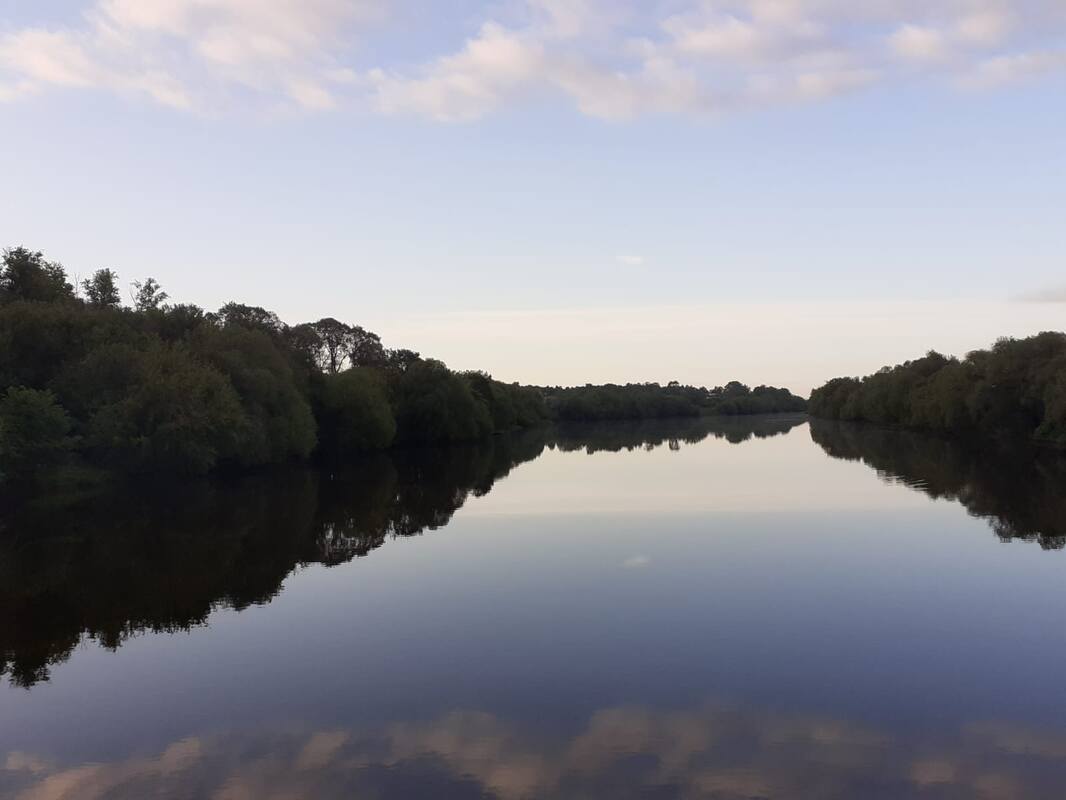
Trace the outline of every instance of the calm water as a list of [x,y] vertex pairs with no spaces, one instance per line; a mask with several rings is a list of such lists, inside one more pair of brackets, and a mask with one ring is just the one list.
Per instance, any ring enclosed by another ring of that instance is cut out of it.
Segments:
[[0,796],[19,798],[606,798],[1062,798],[1066,784],[1066,552],[1066,456],[959,443],[880,429],[781,418],[584,427],[500,439],[483,446],[377,458],[342,474],[294,473],[101,498],[62,511],[30,508],[4,517],[0,552]]

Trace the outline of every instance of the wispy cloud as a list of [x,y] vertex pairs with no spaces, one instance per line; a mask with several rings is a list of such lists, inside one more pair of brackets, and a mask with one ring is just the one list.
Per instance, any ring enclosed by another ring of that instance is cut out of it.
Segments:
[[348,106],[385,114],[409,114],[445,121],[471,121],[528,98],[560,97],[584,114],[611,120],[655,113],[718,114],[760,106],[815,101],[878,84],[917,77],[968,87],[996,87],[1054,72],[1066,72],[1066,7],[1057,0],[758,0],[679,0],[666,4],[621,0],[524,0],[503,4],[486,1],[462,41],[435,41],[428,52],[363,60],[370,21],[384,19],[406,0],[98,0],[87,2],[80,16],[45,27],[14,29],[0,37],[0,101],[12,101],[47,89],[100,90],[146,97],[157,103],[183,110],[228,106],[235,93],[314,112]]
[[1066,303],[1066,284],[1061,286],[1049,287],[1034,291],[1025,293],[1015,298],[1018,302],[1037,303]]
[[621,255],[617,256],[617,260],[621,265],[637,267],[645,265],[645,259],[643,256],[630,254],[631,255]]
[[623,561],[622,566],[625,569],[632,570],[645,568],[650,565],[651,559],[645,555],[637,555],[628,558]]

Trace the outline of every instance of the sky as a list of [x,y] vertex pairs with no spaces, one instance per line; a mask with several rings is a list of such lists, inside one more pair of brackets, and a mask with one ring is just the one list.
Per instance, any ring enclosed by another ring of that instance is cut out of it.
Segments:
[[961,355],[998,338],[1066,327],[1066,2],[1057,0],[378,0],[0,0],[0,243],[38,248],[79,276],[109,266],[126,281],[155,276],[175,300],[214,308],[231,299],[271,308],[292,324],[329,315],[376,330],[389,346],[409,346],[459,369],[484,368],[503,380],[545,384],[676,380],[710,387],[734,379],[787,386],[802,393],[838,374],[863,374],[934,349]]

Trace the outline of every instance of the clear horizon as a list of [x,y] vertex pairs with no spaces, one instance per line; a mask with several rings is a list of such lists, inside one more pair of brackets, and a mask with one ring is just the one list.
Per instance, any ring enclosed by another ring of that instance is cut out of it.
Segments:
[[879,2],[858,10],[841,0],[674,0],[658,3],[534,0],[453,3],[448,10],[406,0],[82,0],[0,4],[0,110],[5,126],[2,245],[38,248],[76,275],[113,267],[126,282],[152,275],[174,299],[213,309],[230,300],[265,306],[292,324],[330,315],[378,331],[389,345],[414,348],[461,369],[486,369],[502,380],[541,384],[674,380],[709,386],[729,380],[783,385],[803,394],[829,377],[867,373],[934,349],[960,356],[1003,337],[1066,327],[1064,90],[1066,86],[1066,9],[1051,1],[956,0]]

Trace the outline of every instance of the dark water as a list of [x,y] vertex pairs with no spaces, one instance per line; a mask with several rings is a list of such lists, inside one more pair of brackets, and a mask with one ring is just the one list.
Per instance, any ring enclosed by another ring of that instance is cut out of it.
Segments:
[[19,798],[535,798],[1060,798],[1066,795],[1066,552],[1066,456],[1019,447],[953,442],[898,431],[782,418],[584,427],[500,438],[482,446],[380,457],[335,475],[301,471],[240,481],[132,491],[59,509],[29,508],[4,516],[0,542],[0,796]]

